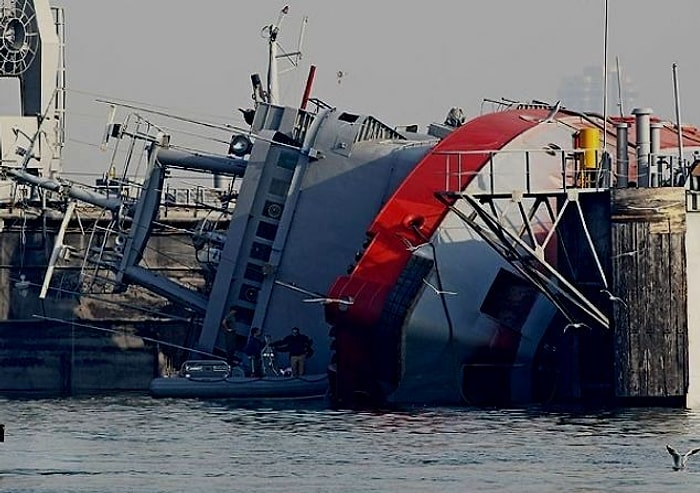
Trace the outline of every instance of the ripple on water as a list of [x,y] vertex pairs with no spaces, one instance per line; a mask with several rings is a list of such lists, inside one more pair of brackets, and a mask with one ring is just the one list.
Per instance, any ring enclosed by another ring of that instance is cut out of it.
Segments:
[[329,410],[318,404],[291,405],[273,404],[262,407],[222,401],[157,400],[138,395],[89,398],[0,401],[0,421],[6,423],[6,440],[0,447],[3,459],[0,469],[0,489],[13,492],[174,491],[264,491],[268,492],[423,491],[588,491],[653,492],[680,487],[700,491],[700,464],[682,473],[674,473],[664,446],[667,442],[682,448],[700,444],[694,441],[700,434],[700,414],[684,410],[645,409],[592,412],[434,408],[371,413]]

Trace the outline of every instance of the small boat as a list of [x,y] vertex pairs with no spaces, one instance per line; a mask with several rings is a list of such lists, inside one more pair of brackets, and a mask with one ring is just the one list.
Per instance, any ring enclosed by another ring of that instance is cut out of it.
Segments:
[[164,376],[153,379],[148,389],[153,397],[196,398],[219,398],[252,400],[295,399],[320,399],[326,396],[328,388],[328,374],[312,374],[297,377],[285,374],[275,374],[258,377],[246,376],[240,367],[232,366],[222,360],[191,360],[184,362],[179,373],[173,376]]

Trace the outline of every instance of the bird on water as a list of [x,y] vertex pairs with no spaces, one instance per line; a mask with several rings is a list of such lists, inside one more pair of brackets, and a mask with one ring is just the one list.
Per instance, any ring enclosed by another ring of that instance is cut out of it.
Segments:
[[677,471],[686,469],[688,458],[696,453],[700,452],[700,448],[695,448],[690,450],[684,454],[681,454],[678,452],[670,445],[666,445],[666,449],[673,459],[673,469]]

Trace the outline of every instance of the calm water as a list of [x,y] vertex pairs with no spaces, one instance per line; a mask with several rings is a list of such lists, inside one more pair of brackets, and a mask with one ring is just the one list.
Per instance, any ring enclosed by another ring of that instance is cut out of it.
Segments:
[[15,492],[270,492],[454,492],[477,491],[558,492],[659,492],[682,487],[688,491],[700,491],[700,456],[692,457],[687,471],[674,472],[664,444],[671,443],[681,450],[700,445],[700,413],[680,410],[624,410],[613,412],[580,413],[533,410],[488,410],[433,408],[400,412],[364,413],[329,411],[322,405],[299,407],[241,407],[229,402],[155,400],[145,396],[127,396],[34,400],[0,400],[0,421],[6,425],[5,443],[0,443],[0,491]]

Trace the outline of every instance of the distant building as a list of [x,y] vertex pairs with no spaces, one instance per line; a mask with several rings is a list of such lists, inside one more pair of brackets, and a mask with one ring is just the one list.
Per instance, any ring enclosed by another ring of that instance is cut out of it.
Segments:
[[[563,106],[575,110],[584,112],[603,113],[603,90],[604,84],[602,67],[594,66],[585,67],[582,74],[565,77],[560,85],[557,96]],[[638,94],[630,77],[626,75],[622,67],[620,71],[621,77],[618,78],[617,67],[613,67],[609,69],[607,85],[608,83],[608,115],[620,115],[620,101],[619,94],[621,93],[622,108],[625,114],[629,115],[631,110],[636,106]]]

